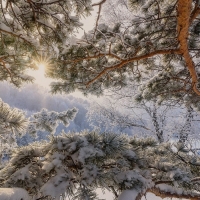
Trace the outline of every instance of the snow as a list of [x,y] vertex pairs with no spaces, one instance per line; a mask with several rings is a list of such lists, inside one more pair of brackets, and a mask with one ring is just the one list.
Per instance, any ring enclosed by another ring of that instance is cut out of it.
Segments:
[[159,184],[155,186],[161,190],[159,191],[169,192],[170,194],[185,195],[189,195],[187,194],[194,195],[199,194],[199,192],[195,191],[192,192],[190,191],[185,190],[181,188],[173,187],[169,185],[165,184]]
[[16,171],[12,176],[12,180],[14,181],[21,180],[25,180],[27,177],[27,179],[30,178],[30,174],[29,169],[30,165],[31,164],[27,165],[24,167]]
[[138,192],[138,191],[133,189],[131,190],[124,190],[119,197],[118,200],[135,200],[136,196],[137,198]]
[[60,196],[65,193],[67,187],[68,188],[70,186],[70,182],[69,179],[72,178],[68,175],[70,174],[63,173],[55,176],[51,179],[45,184],[42,187],[40,191],[44,197],[45,196],[48,195],[53,197],[56,200],[60,200]]
[[12,31],[9,27],[2,23],[0,23],[0,29],[3,31],[8,32],[12,32]]
[[91,146],[86,147],[88,146],[81,148],[81,151],[80,149],[79,154],[77,160],[82,163],[85,163],[85,160],[88,158],[93,157],[97,154],[96,153],[95,149]]
[[182,195],[184,192],[182,188],[175,188],[171,186],[164,184],[158,184],[156,187],[160,189],[161,191],[170,192],[171,194],[175,193],[179,195]]
[[28,194],[27,191],[21,188],[0,188],[0,200],[31,200],[31,198]]

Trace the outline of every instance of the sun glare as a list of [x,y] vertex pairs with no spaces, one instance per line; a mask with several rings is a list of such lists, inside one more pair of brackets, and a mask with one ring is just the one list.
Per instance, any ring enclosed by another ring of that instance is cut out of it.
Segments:
[[49,87],[50,82],[52,82],[52,80],[51,79],[46,77],[45,74],[46,68],[47,70],[48,65],[50,65],[50,62],[48,58],[44,56],[43,57],[35,58],[37,59],[33,60],[33,66],[34,64],[36,68],[35,70],[31,70],[27,73],[29,74],[35,78],[35,83],[37,83],[37,84],[45,87]]
[[47,63],[41,62],[37,64],[38,70],[39,71],[46,73],[45,72],[45,70],[46,64]]

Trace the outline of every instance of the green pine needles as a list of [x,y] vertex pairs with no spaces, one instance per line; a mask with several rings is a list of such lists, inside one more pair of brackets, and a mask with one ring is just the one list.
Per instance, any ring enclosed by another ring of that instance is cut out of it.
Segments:
[[[2,158],[5,154],[10,154],[13,148],[17,146],[16,139],[17,135],[19,137],[25,134],[26,133],[26,129],[28,125],[28,121],[29,122],[24,113],[20,110],[15,108],[11,108],[8,104],[4,103],[0,98],[0,156],[1,160]],[[1,163],[2,161],[2,160],[0,161]]]
[[[68,134],[64,133],[60,136],[52,137],[49,143],[34,143],[28,146],[16,149],[8,165],[0,171],[1,187],[21,187],[26,189],[31,195],[35,195],[41,199],[47,199],[49,196],[58,200],[62,196],[69,196],[73,199],[98,199],[96,192],[96,188],[106,189],[114,193],[115,197],[120,197],[121,191],[136,190],[140,195],[144,194],[148,191],[155,192],[156,191],[161,193],[168,192],[162,188],[163,184],[171,188],[172,194],[178,197],[195,197],[199,198],[199,194],[196,192],[200,190],[195,178],[200,175],[196,169],[199,168],[200,159],[191,152],[187,153],[177,148],[173,145],[164,143],[160,145],[150,138],[143,139],[131,138],[125,135],[116,135],[112,133],[102,133],[85,131],[81,133]],[[180,192],[175,192],[178,187]]]

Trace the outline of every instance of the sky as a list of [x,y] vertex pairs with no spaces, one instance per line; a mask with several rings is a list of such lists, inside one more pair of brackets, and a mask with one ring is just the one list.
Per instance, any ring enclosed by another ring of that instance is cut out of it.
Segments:
[[[45,69],[46,65],[45,61],[44,63],[40,62],[42,63],[38,63],[38,70],[30,70],[29,69],[28,74],[34,77],[35,78],[35,82],[39,85],[44,87],[45,88],[50,89],[49,84],[54,80],[45,76]],[[91,12],[91,16],[90,17],[86,17],[81,20],[82,25],[83,24],[82,28],[80,28],[77,30],[76,31],[76,36],[77,38],[81,38],[83,35],[85,30],[85,32],[87,32],[93,28],[95,23],[96,16],[98,11],[98,7],[97,6],[92,9],[95,9]],[[77,92],[75,92],[74,96],[80,97],[81,93]],[[99,2],[99,0],[93,0],[93,3]]]
[[[38,63],[38,70],[29,70],[27,73],[35,78],[35,82],[40,87],[35,86],[34,85],[32,89],[35,87],[36,91],[35,96],[35,100],[39,99],[39,95],[43,95],[43,97],[46,95],[46,98],[50,98],[51,97],[46,94],[45,95],[42,91],[44,91],[43,89],[47,90],[47,92],[50,88],[49,85],[53,80],[45,76],[45,63]],[[83,28],[86,32],[90,30],[94,26],[95,22],[95,17],[97,13],[97,7],[95,7],[90,18],[86,18],[82,20],[83,26]],[[94,100],[99,101],[98,97],[93,97],[89,96],[89,98],[84,97],[80,92],[77,91],[71,94],[71,95],[76,98],[81,98],[79,99],[87,100],[92,98]],[[113,195],[111,193],[107,192],[103,193],[99,190],[98,189],[99,196],[100,198],[104,198],[107,200],[111,200],[113,199]],[[18,103],[21,107],[25,109],[30,108],[33,104],[29,104],[25,105],[24,103],[20,104],[21,100],[16,98],[15,100],[13,97],[13,105],[17,104]],[[147,200],[159,200],[162,198],[159,198],[154,195],[149,193],[146,197]],[[52,99],[55,98],[55,102],[58,101],[58,103],[61,102],[61,104],[65,101],[61,98],[65,98],[65,97],[70,99],[70,97],[62,96],[64,97],[59,96],[61,97],[52,97]],[[21,90],[21,95],[26,90],[28,95],[31,96],[28,92],[31,87],[27,85],[22,89]],[[77,33],[77,37],[80,38],[83,34],[84,30],[79,30]],[[34,104],[34,105],[33,110],[35,109],[39,109],[41,107],[38,105]],[[44,105],[41,103],[42,99],[46,99],[42,97],[40,102],[38,100],[39,104]],[[36,90],[40,90],[39,88],[41,88],[41,93]],[[5,86],[1,84],[0,87],[5,87]],[[99,0],[97,0],[93,2],[99,2]],[[146,200],[144,196],[142,200]],[[72,100],[71,104],[72,106],[73,102]],[[11,90],[9,91],[13,91],[15,90]],[[34,98],[33,96],[30,98]],[[77,103],[76,101],[76,105],[78,105]],[[68,104],[70,101],[69,99]],[[6,87],[10,87],[8,86],[6,86]],[[9,101],[8,98],[7,101]],[[54,100],[51,101],[54,102]],[[81,100],[80,103],[81,105]]]
[[[56,80],[54,80],[46,76],[45,75],[45,68],[47,67],[47,63],[43,62],[44,63],[40,62],[42,63],[38,63],[38,70],[32,70],[34,69],[28,70],[27,74],[32,76],[36,79],[35,80],[34,82],[40,86],[48,90],[50,90],[50,83]],[[85,30],[85,32],[86,32],[92,29],[95,23],[96,15],[98,10],[97,7],[94,7],[94,9],[91,13],[91,15],[88,19],[88,17],[82,19],[81,21],[83,25],[82,28],[77,30],[76,32],[76,36],[77,38],[81,38],[83,35]],[[79,98],[88,99],[98,101],[101,99],[94,96],[88,95],[88,97],[85,97],[81,92],[77,91],[73,92],[75,93],[71,93],[72,96]],[[99,0],[93,0],[94,3],[99,2]]]

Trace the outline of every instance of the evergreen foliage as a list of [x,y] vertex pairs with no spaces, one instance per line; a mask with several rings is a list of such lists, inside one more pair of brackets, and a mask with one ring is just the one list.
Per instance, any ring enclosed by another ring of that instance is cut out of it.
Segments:
[[[0,81],[6,80],[18,87],[24,82],[33,81],[33,77],[26,75],[27,68],[36,68],[39,61],[46,59],[49,65],[47,75],[57,81],[51,84],[52,93],[62,92],[69,93],[77,89],[87,94],[101,95],[105,89],[110,88],[120,89],[131,83],[140,86],[134,98],[139,102],[153,100],[158,104],[165,100],[183,100],[188,107],[188,115],[180,143],[175,145],[163,142],[163,137],[159,138],[162,145],[150,138],[138,139],[112,133],[85,132],[70,134],[64,133],[57,137],[53,135],[57,126],[61,122],[67,126],[70,120],[74,119],[77,110],[73,109],[62,113],[50,112],[44,109],[33,116],[33,120],[28,127],[28,131],[34,135],[38,129],[51,132],[50,142],[36,142],[28,146],[15,149],[11,159],[5,168],[0,171],[0,187],[20,187],[26,189],[30,195],[35,195],[39,199],[46,199],[50,198],[59,199],[68,195],[74,199],[98,199],[94,191],[98,188],[107,189],[114,193],[115,197],[121,200],[126,193],[132,191],[134,200],[140,199],[143,194],[150,191],[162,197],[175,197],[195,199],[200,199],[199,175],[200,160],[193,148],[186,145],[187,133],[190,128],[193,108],[200,110],[199,55],[199,22],[200,6],[198,0],[130,0],[122,3],[134,14],[132,19],[111,24],[100,22],[101,9],[106,0],[93,4],[91,0],[50,0],[28,1],[20,0],[14,1],[8,0],[0,2]],[[1,151],[5,151],[3,146],[10,140],[15,140],[15,135],[23,134],[28,121],[21,111],[11,108],[0,100],[0,117]],[[81,26],[80,17],[89,15],[93,6],[98,6],[99,10],[95,26],[79,40],[77,39],[73,44],[68,41],[76,28]],[[154,126],[158,127],[156,113],[153,111]],[[160,132],[157,127],[156,132]]]
[[160,192],[167,192],[161,187],[164,184],[172,188],[170,192],[178,197],[191,197],[199,198],[199,184],[196,182],[199,175],[199,166],[200,160],[190,149],[186,149],[166,143],[161,145],[151,138],[142,139],[132,138],[125,135],[119,135],[111,133],[106,133],[100,134],[94,131],[92,132],[85,131],[81,133],[67,134],[63,132],[61,136],[52,137],[49,143],[35,143],[25,147],[21,147],[15,150],[9,163],[5,168],[0,171],[1,187],[20,187],[24,188],[32,195],[37,194],[37,198],[46,199],[50,196],[56,199],[60,199],[60,196],[64,196],[68,195],[74,199],[97,199],[95,193],[97,188],[107,189],[119,196],[122,191],[130,190],[137,190],[141,195],[148,191],[153,191],[158,187]]
[[66,127],[69,125],[69,121],[73,120],[76,115],[78,111],[76,108],[70,109],[69,110],[58,113],[59,112],[50,111],[43,109],[39,112],[34,114],[31,118],[31,120],[25,116],[25,113],[21,110],[15,108],[11,108],[8,104],[4,103],[0,98],[0,158],[4,157],[6,155],[11,153],[14,147],[17,147],[17,138],[21,137],[27,133],[34,137],[37,137],[37,132],[38,130],[43,131],[47,131],[51,134],[54,134],[59,123],[62,122]]
[[199,74],[198,70],[199,64],[199,42],[198,26],[199,22],[198,15],[200,11],[198,0],[180,1],[171,0],[158,2],[153,0],[143,1],[139,1],[129,0],[128,3],[116,1],[115,6],[118,4],[125,6],[129,13],[134,13],[130,19],[123,20],[112,24],[100,23],[100,12],[97,18],[96,25],[90,32],[85,34],[82,39],[78,40],[72,45],[67,40],[69,37],[69,33],[73,33],[74,28],[82,26],[79,21],[81,16],[87,16],[92,9],[92,6],[99,6],[99,12],[106,1],[105,0],[92,4],[91,0],[76,0],[64,1],[60,0],[58,1],[32,1],[28,2],[20,1],[14,2],[9,0],[6,4],[1,3],[1,10],[0,14],[1,22],[0,26],[1,38],[0,64],[1,68],[0,80],[7,80],[19,87],[23,81],[32,81],[32,78],[24,73],[27,68],[36,68],[37,59],[41,60],[43,56],[49,60],[49,67],[47,75],[60,81],[52,83],[52,92],[64,92],[68,93],[77,89],[81,90],[84,94],[93,93],[91,94],[101,95],[106,88],[126,86],[131,81],[139,82],[140,86],[137,96],[135,98],[139,101],[143,99],[151,99],[159,96],[159,100],[176,98],[177,99],[183,98],[185,102],[192,104],[199,109]]
[[0,56],[0,80],[6,80],[19,87],[23,82],[33,81],[33,77],[26,75],[27,68],[37,68],[36,64],[37,61],[49,56],[54,60],[58,55],[58,47],[61,48],[66,45],[67,41],[70,37],[70,35],[74,29],[79,27],[82,25],[79,20],[81,16],[85,16],[89,15],[92,9],[91,0],[70,0],[66,1],[62,0],[54,1],[49,0],[33,1],[26,1],[22,0],[16,1],[12,1],[8,0],[0,3]]
[[[199,35],[195,34],[194,29],[199,21],[198,16],[200,10],[198,1],[194,0],[184,1],[179,0],[159,1],[150,0],[146,1],[139,1],[129,0],[129,4],[127,5],[126,9],[133,13],[132,17],[123,21],[109,22],[100,23],[73,45],[67,46],[61,49],[58,57],[59,63],[56,67],[50,67],[48,75],[56,79],[59,77],[59,81],[52,83],[52,92],[64,92],[68,93],[78,89],[85,94],[91,93],[97,95],[101,95],[106,88],[121,88],[129,84],[130,82],[140,86],[135,98],[139,101],[144,99],[148,100],[156,98],[159,102],[165,99],[184,99],[185,103],[190,104],[200,109],[199,98],[199,51]],[[121,4],[125,4],[124,0]],[[118,3],[113,3],[114,6]],[[118,14],[123,16],[123,13]]]
[[17,146],[16,142],[16,138],[17,136],[21,136],[25,134],[28,123],[28,119],[26,118],[24,113],[20,110],[15,108],[11,108],[8,104],[4,103],[0,98],[0,156],[1,160],[2,158],[5,154],[9,154],[12,149]]
[[66,127],[69,125],[69,121],[74,120],[75,116],[78,111],[76,108],[73,108],[73,109],[58,113],[59,112],[49,111],[45,109],[42,109],[40,112],[33,114],[33,118],[29,124],[28,127],[27,132],[31,134],[32,135],[36,135],[37,131],[37,130],[46,131],[52,134],[54,134],[58,125],[58,123],[62,122]]

